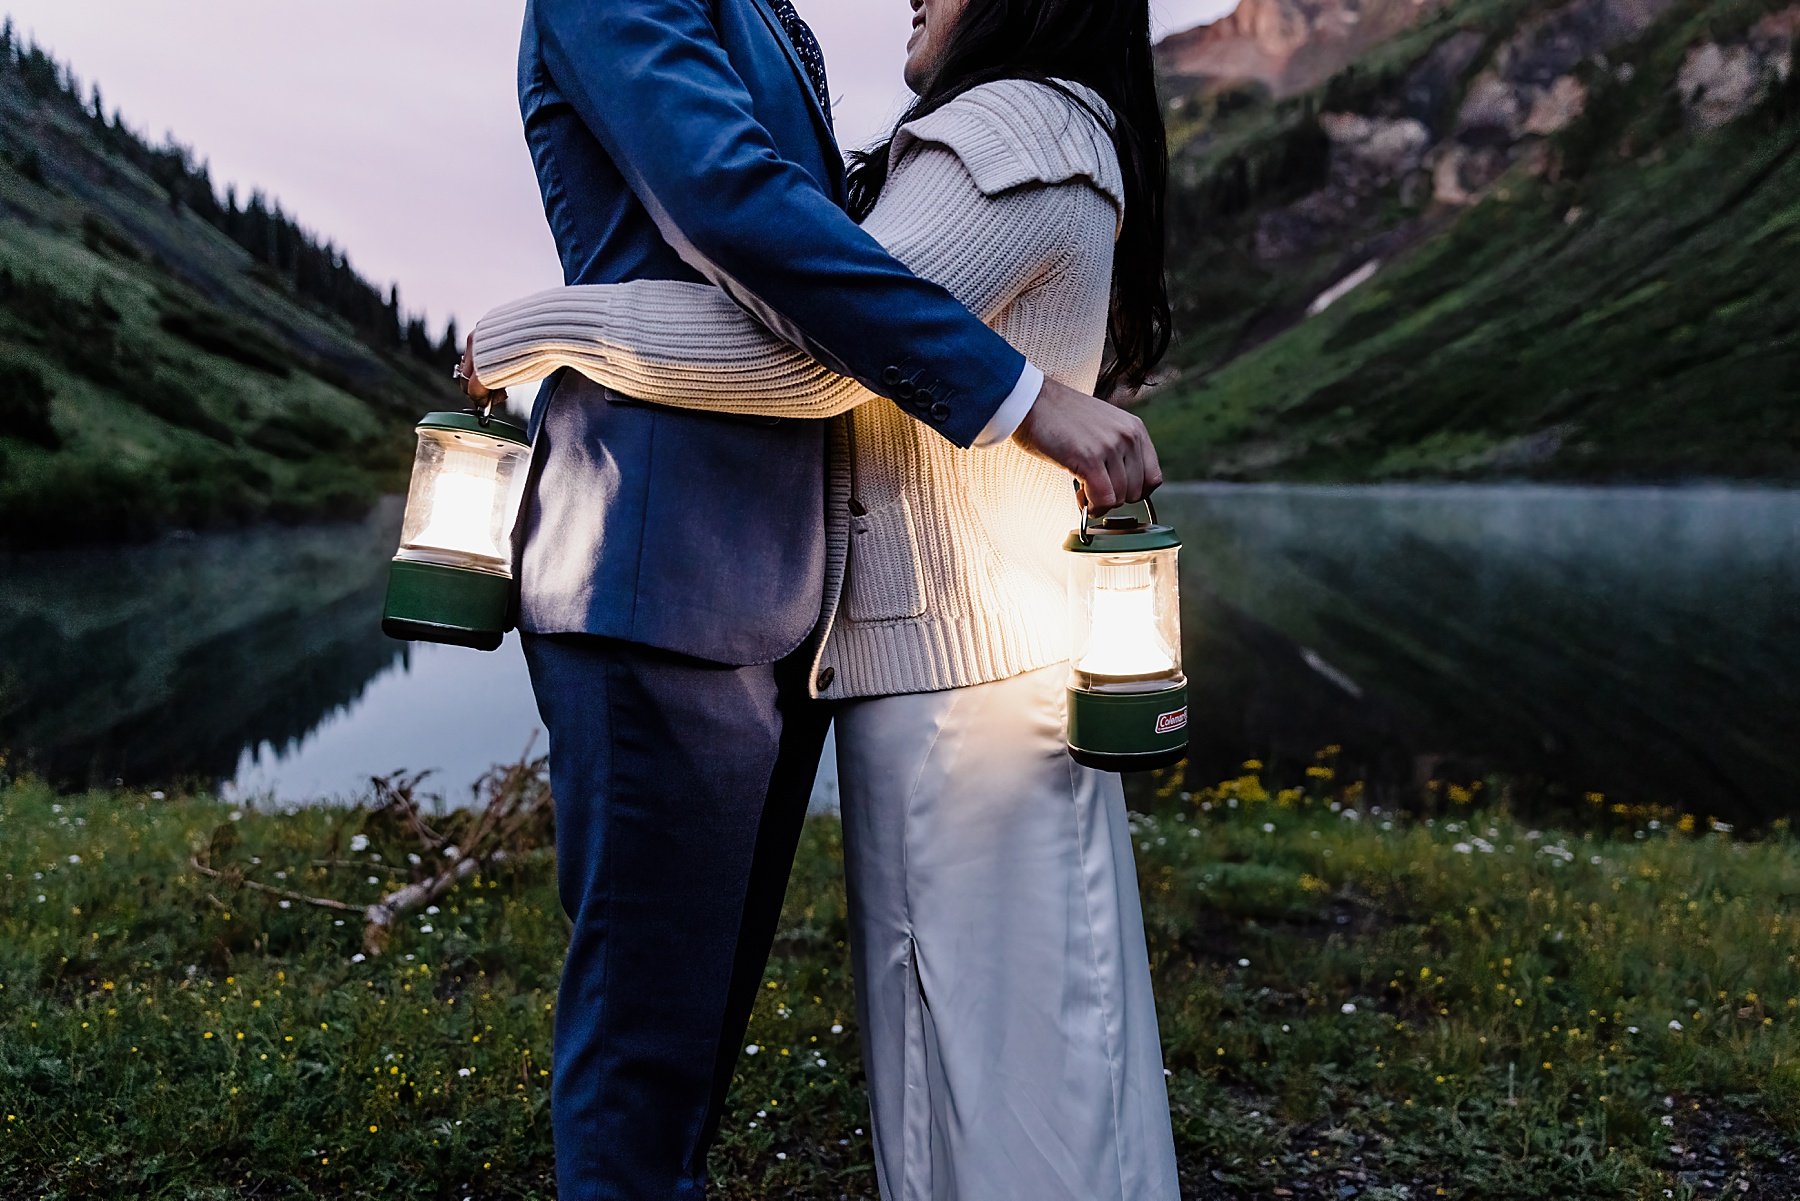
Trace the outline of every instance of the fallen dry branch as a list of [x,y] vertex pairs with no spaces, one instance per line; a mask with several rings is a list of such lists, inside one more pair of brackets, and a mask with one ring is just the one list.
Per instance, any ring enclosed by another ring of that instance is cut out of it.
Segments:
[[317,897],[269,885],[243,877],[241,872],[234,870],[219,870],[206,863],[197,854],[190,857],[190,866],[198,873],[209,878],[230,882],[242,887],[291,901],[341,912],[361,912],[358,906],[329,898]]
[[[418,877],[368,905],[303,893],[250,879],[241,866],[216,867],[213,860],[236,844],[228,829],[216,832],[211,847],[190,857],[190,866],[202,876],[294,903],[363,916],[363,950],[370,956],[382,954],[401,916],[431,904],[475,874],[553,843],[553,811],[544,758],[531,759],[530,744],[518,762],[493,769],[475,786],[479,806],[450,813],[436,827],[425,820],[415,791],[426,773],[375,778],[372,782],[378,803],[365,814],[351,849],[359,851],[371,846],[371,837],[381,838],[383,851],[397,848],[411,860]],[[334,856],[313,860],[313,867],[348,867],[392,872],[406,870],[376,855],[367,863]]]
[[431,904],[453,888],[456,884],[486,867],[499,864],[507,858],[505,848],[499,848],[483,859],[467,858],[457,861],[448,869],[429,879],[413,883],[386,896],[364,910],[364,951],[371,956],[382,954],[394,922],[407,912]]

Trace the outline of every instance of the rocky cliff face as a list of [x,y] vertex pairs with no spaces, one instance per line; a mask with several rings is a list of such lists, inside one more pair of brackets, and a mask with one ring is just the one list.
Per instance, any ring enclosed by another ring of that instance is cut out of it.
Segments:
[[1168,37],[1158,47],[1159,64],[1165,76],[1190,84],[1219,87],[1246,84],[1258,85],[1280,98],[1313,88],[1369,50],[1412,24],[1441,0],[1243,0],[1235,11],[1214,23]]
[[[1630,83],[1637,67],[1624,50],[1643,35],[1677,0],[1565,0],[1522,21],[1500,40],[1467,29],[1445,35],[1387,86],[1359,99],[1364,111],[1319,111],[1315,122],[1329,148],[1322,186],[1262,212],[1255,222],[1254,255],[1263,264],[1295,259],[1365,235],[1371,211],[1395,194],[1407,209],[1465,207],[1477,202],[1515,167],[1535,176],[1553,168],[1550,141],[1581,119],[1595,86]],[[1737,37],[1695,43],[1687,51],[1673,88],[1690,131],[1717,129],[1744,115],[1789,78],[1800,14],[1800,4],[1765,15]],[[1226,49],[1256,44],[1260,60],[1243,53],[1234,60],[1242,70],[1259,64],[1288,87],[1327,57],[1320,45],[1347,51],[1342,12],[1314,6],[1312,41],[1293,41],[1283,68],[1275,65],[1281,38],[1300,39],[1293,0],[1245,0],[1246,5],[1220,24],[1192,31],[1205,48],[1184,60],[1227,64]],[[1186,159],[1204,163],[1213,141],[1206,133],[1191,142]],[[1164,43],[1165,57],[1179,57],[1172,38]],[[1284,4],[1285,24],[1267,15]],[[1334,88],[1314,94],[1330,105]],[[1202,88],[1227,77],[1206,75]]]

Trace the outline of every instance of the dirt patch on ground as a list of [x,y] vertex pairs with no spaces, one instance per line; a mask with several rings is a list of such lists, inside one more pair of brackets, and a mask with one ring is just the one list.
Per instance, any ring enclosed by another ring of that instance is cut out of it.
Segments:
[[1767,1118],[1721,1099],[1675,1094],[1666,1100],[1672,1138],[1663,1166],[1669,1173],[1671,1186],[1686,1185],[1699,1200],[1739,1198],[1743,1201],[1793,1201],[1800,1196],[1800,1142],[1780,1130]]

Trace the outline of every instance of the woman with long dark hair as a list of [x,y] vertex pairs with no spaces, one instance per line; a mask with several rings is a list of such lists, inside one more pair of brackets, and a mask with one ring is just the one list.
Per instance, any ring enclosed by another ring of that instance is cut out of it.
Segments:
[[[854,960],[881,1192],[888,1201],[1177,1201],[1176,1167],[1129,831],[1119,777],[1074,764],[1063,744],[1070,627],[1060,545],[1076,514],[1067,474],[1010,439],[961,450],[931,429],[944,398],[895,369],[898,402],[879,397],[774,337],[717,288],[681,281],[552,289],[493,311],[475,329],[466,366],[472,396],[569,366],[633,400],[779,419],[830,419],[829,575],[814,668],[814,695],[834,707]],[[1163,258],[1166,150],[1153,73],[1147,0],[916,0],[905,77],[916,98],[886,144],[852,158],[851,207],[866,231],[921,277],[940,283],[1055,379],[1106,395],[1140,386],[1167,349],[1170,327]]]

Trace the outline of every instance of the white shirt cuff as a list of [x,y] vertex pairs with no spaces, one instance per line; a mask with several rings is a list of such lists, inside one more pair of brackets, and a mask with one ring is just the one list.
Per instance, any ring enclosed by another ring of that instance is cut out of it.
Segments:
[[972,443],[974,448],[984,448],[1003,442],[1012,436],[1031,409],[1045,382],[1044,373],[1027,359],[1018,382]]

